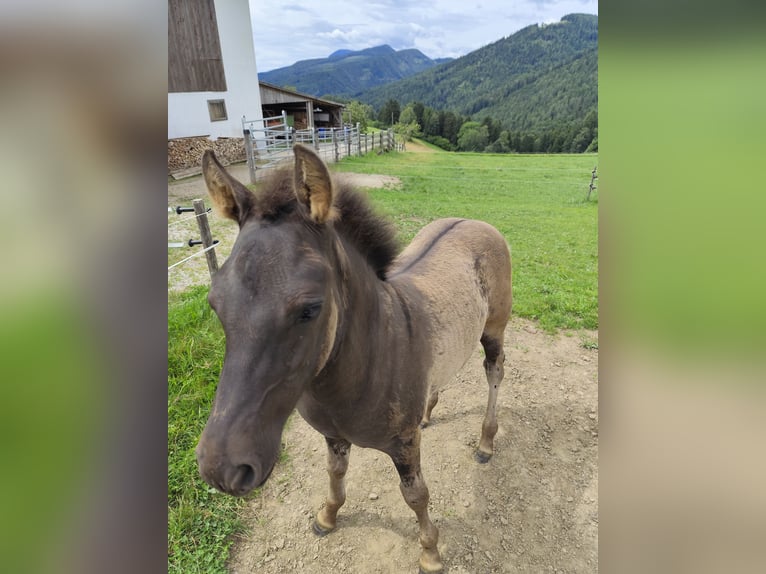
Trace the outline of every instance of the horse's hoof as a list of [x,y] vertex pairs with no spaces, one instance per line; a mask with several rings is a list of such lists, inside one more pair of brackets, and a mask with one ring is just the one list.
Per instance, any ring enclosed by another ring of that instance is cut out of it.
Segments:
[[478,462],[482,464],[486,464],[491,459],[492,455],[493,454],[488,454],[478,450],[475,453],[475,457]]
[[312,529],[315,534],[320,537],[324,537],[332,531],[332,529],[326,529],[320,526],[316,520],[312,523]]
[[428,427],[429,426],[429,422],[421,422],[420,425],[420,429],[424,429]]

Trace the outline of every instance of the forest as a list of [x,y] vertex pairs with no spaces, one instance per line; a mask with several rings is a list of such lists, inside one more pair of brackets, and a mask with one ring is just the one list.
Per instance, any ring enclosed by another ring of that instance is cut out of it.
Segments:
[[485,114],[478,120],[466,115],[447,110],[436,110],[419,102],[411,102],[402,108],[397,100],[392,99],[385,102],[377,112],[373,107],[355,100],[347,102],[344,117],[351,124],[359,123],[363,130],[372,127],[391,128],[406,140],[417,137],[448,151],[465,151],[497,153],[577,153],[598,151],[598,109],[592,109],[580,120],[574,120],[538,130],[511,130],[503,122]]
[[598,16],[584,14],[570,14],[553,24],[529,26],[509,36],[447,63],[435,66],[407,78],[370,89],[350,97],[342,94],[326,97],[346,103],[353,121],[383,127],[392,126],[405,137],[417,136],[447,150],[534,153],[575,153],[598,151]]

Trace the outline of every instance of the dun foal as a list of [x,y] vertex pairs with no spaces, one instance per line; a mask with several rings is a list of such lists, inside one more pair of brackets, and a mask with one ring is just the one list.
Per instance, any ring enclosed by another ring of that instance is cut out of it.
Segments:
[[296,145],[294,170],[280,172],[255,195],[227,173],[210,150],[203,157],[203,174],[213,203],[221,213],[239,223],[240,231],[230,256],[213,278],[208,300],[222,322],[226,338],[226,353],[214,404],[196,451],[201,476],[212,486],[241,497],[267,480],[279,455],[283,426],[294,408],[327,440],[330,487],[326,503],[316,516],[314,530],[321,536],[335,528],[337,512],[346,499],[344,480],[352,444],[385,452],[398,470],[402,495],[418,519],[422,550],[419,563],[422,573],[441,572],[442,562],[437,548],[438,532],[428,515],[429,492],[420,470],[420,428],[429,422],[440,388],[464,365],[480,340],[485,352],[484,365],[490,389],[477,456],[482,464],[491,459],[496,428],[496,400],[503,373],[503,335],[511,310],[511,265],[508,245],[500,233],[485,222],[447,218],[428,224],[398,256],[393,226],[373,212],[362,195],[334,183],[326,166],[310,148]]

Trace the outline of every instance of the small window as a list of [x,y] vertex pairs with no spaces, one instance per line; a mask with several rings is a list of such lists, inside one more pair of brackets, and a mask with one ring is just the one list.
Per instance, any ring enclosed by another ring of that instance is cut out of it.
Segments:
[[227,114],[226,110],[225,101],[221,99],[222,100],[207,100],[209,112],[211,122],[212,121],[220,121],[227,120]]

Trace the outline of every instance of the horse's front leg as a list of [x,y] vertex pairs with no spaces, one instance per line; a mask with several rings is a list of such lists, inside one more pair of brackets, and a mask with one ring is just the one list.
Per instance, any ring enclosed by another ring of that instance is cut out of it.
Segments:
[[314,532],[322,537],[335,528],[338,509],[344,504],[346,498],[345,485],[345,475],[348,467],[351,444],[345,440],[325,437],[328,449],[328,464],[327,469],[330,480],[330,487],[325,506],[318,513],[313,526]]
[[429,491],[421,473],[420,462],[420,429],[416,428],[409,437],[400,437],[397,447],[390,455],[397,469],[401,480],[400,489],[407,504],[416,514],[419,526],[419,536],[422,550],[419,562],[421,573],[429,574],[441,572],[443,568],[437,547],[438,539],[438,530],[431,521],[428,513]]

